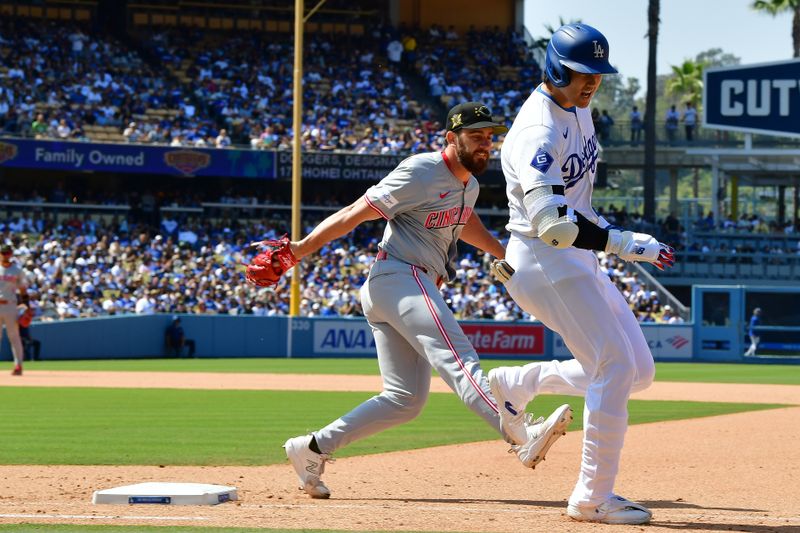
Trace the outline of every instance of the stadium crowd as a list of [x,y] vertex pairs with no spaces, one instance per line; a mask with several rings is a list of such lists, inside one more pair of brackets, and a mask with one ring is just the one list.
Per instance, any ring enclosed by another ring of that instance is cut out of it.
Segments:
[[[435,114],[430,107],[416,103],[399,65],[387,60],[379,52],[390,35],[377,28],[375,34],[336,37],[322,34],[309,34],[305,47],[303,145],[307,150],[344,150],[365,153],[397,153],[429,150],[438,130],[429,119]],[[174,72],[181,73],[185,91],[197,105],[191,112],[212,117],[236,139],[249,142],[253,148],[289,149],[292,123],[292,65],[286,58],[292,58],[293,47],[288,35],[278,35],[265,46],[261,35],[228,35],[223,37],[198,31],[160,32],[143,39],[155,57]],[[421,127],[395,128],[396,121],[413,121]]]
[[174,81],[160,75],[135,52],[118,41],[106,37],[100,38],[74,25],[50,23],[21,19],[0,19],[0,54],[4,68],[0,75],[0,127],[3,131],[39,138],[89,140],[84,127],[93,124],[121,126],[126,118],[149,109],[175,108],[183,95]]
[[532,85],[542,78],[541,68],[535,60],[521,33],[511,30],[503,31],[498,27],[479,31],[472,26],[462,38],[451,26],[447,31],[435,24],[426,32],[418,32],[421,37],[419,41],[417,68],[420,75],[426,80],[431,96],[445,100],[449,106],[469,101],[485,102],[497,114],[511,120],[529,95],[529,90],[520,91],[520,80],[531,80]]
[[[276,34],[265,47],[262,35],[203,32],[199,30],[172,30],[138,36],[123,43],[105,36],[98,36],[77,25],[20,20],[0,20],[0,132],[38,138],[94,140],[87,126],[112,126],[119,132],[118,141],[218,148],[247,144],[256,149],[287,149],[291,148],[292,104],[292,45],[288,35]],[[303,149],[310,150],[332,150],[391,154],[414,153],[441,148],[443,132],[438,116],[442,111],[414,99],[407,77],[409,65],[386,58],[388,44],[400,38],[399,29],[380,27],[363,36],[312,34],[307,38],[304,81]]]
[[[285,276],[275,289],[260,289],[244,283],[243,266],[254,252],[249,243],[280,236],[274,228],[288,227],[287,216],[277,211],[264,220],[172,218],[163,216],[158,226],[126,216],[85,216],[57,217],[36,212],[19,217],[0,217],[0,241],[14,244],[16,261],[26,270],[32,306],[38,321],[130,313],[202,313],[242,315],[287,315],[289,308],[289,276]],[[365,224],[346,238],[334,242],[303,263],[300,306],[304,316],[361,315],[358,291],[376,254],[383,224]],[[457,317],[463,319],[530,320],[488,273],[489,258],[466,246],[459,261],[455,280],[441,289]],[[641,321],[670,321],[671,315],[635,273],[628,272],[618,259],[599,254],[601,265],[620,288]],[[319,220],[308,220],[308,232]]]
[[[291,140],[291,43],[285,34],[265,42],[261,34],[170,30],[131,36],[122,42],[67,23],[0,19],[0,131],[39,138],[92,140],[85,126],[113,126],[125,142],[220,148],[249,143],[253,149],[289,149]],[[248,205],[288,203],[265,192],[255,194],[179,189],[141,192],[67,191],[57,185],[44,197],[27,189],[2,191],[3,200],[131,206],[129,214],[112,217],[52,217],[38,211],[22,217],[0,216],[0,240],[15,243],[19,260],[24,263],[41,320],[131,312],[195,312],[242,314],[285,314],[288,310],[288,287],[260,291],[243,283],[241,271],[249,242],[277,235],[265,228],[286,227],[288,222],[274,212],[262,222],[246,221],[265,211],[255,209],[240,221],[221,210],[214,220],[159,213],[159,206],[193,207],[205,202]],[[538,80],[542,73],[520,34],[511,31],[470,29],[463,35],[434,25],[426,30],[375,26],[360,36],[309,35],[306,44],[302,143],[305,150],[397,154],[440,150],[443,134],[438,111],[425,102],[441,101],[446,105],[480,99],[509,120],[527,95],[518,91],[519,79]],[[305,314],[359,314],[358,291],[376,251],[380,233],[373,229],[334,243],[304,267],[302,308]],[[756,216],[718,222],[703,216],[688,231],[673,217],[649,226],[638,214],[611,208],[602,213],[612,224],[657,235],[681,251],[704,253],[719,251],[733,255],[800,253],[800,247],[742,244],[730,248],[724,239],[692,239],[693,232],[721,230],[726,233],[793,234],[794,228],[775,226]],[[486,258],[468,249],[460,261],[456,280],[442,289],[458,318],[529,319],[488,276]],[[651,292],[615,258],[599,254],[601,265],[616,282],[641,321],[676,320]],[[340,198],[318,194],[312,205],[343,205]],[[428,94],[414,100],[414,79]],[[502,232],[502,217],[497,217],[497,231]]]
[[[272,34],[266,44],[261,34],[207,32],[197,29],[167,30],[134,35],[122,42],[74,24],[8,19],[0,23],[0,132],[39,138],[95,140],[89,126],[114,126],[120,142],[220,148],[248,144],[255,149],[290,149],[292,130],[292,43],[288,34]],[[520,34],[495,28],[478,31],[472,28],[465,35],[433,25],[429,30],[376,26],[363,35],[309,34],[305,46],[303,148],[307,150],[394,154],[417,153],[441,148],[443,136],[441,116],[448,105],[479,99],[510,121],[527,95],[519,90],[519,79],[539,80],[541,71]]]

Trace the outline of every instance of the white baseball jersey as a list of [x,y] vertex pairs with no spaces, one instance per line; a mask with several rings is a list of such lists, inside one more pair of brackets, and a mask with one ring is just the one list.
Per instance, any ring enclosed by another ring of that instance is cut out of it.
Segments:
[[501,151],[502,168],[507,182],[507,193],[509,200],[510,218],[506,228],[530,237],[537,236],[537,228],[532,228],[531,219],[523,203],[523,195],[534,188],[547,185],[564,185],[568,205],[596,224],[604,227],[608,224],[601,220],[591,206],[591,198],[599,153],[599,149],[589,109],[576,107],[562,108],[540,85],[529,97],[523,105],[504,141]]
[[465,185],[452,174],[443,153],[431,152],[412,156],[400,163],[398,167],[377,184],[367,190],[365,197],[370,206],[388,221],[380,247],[387,254],[406,263],[419,266],[448,280],[452,279],[455,273],[454,264],[457,252],[457,242],[465,224],[472,214],[479,192],[478,182],[472,175]]
[[644,390],[652,381],[655,369],[647,342],[624,297],[600,268],[593,251],[573,247],[556,248],[538,238],[523,202],[524,194],[538,186],[564,186],[567,204],[591,221],[604,228],[609,224],[590,207],[599,149],[589,109],[561,107],[539,86],[526,101],[511,128],[501,150],[502,166],[507,181],[510,215],[507,229],[511,232],[505,258],[517,271],[504,286],[519,306],[562,337],[575,360],[533,363],[520,367],[510,367],[502,374],[509,384],[519,384],[507,398],[519,409],[541,393],[585,395],[584,434],[581,473],[569,501],[573,505],[598,505],[612,496],[628,419],[627,404],[631,391]]
[[25,278],[22,269],[17,265],[13,263],[7,267],[0,265],[0,301],[4,301],[9,303],[3,305],[12,305],[16,310],[17,302],[17,293],[20,287],[25,287]]

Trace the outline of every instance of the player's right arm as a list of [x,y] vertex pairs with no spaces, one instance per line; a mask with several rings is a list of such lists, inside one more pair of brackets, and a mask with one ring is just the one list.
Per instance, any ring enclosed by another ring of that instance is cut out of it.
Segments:
[[568,204],[561,172],[564,147],[564,141],[559,132],[553,127],[538,125],[520,132],[510,153],[511,163],[515,169],[523,194],[522,202],[532,227],[544,242],[557,248],[567,248],[574,245],[579,234],[578,215]]
[[380,214],[371,207],[366,196],[362,196],[352,204],[343,208],[325,219],[308,235],[300,241],[289,243],[292,250],[297,260],[315,252],[331,241],[348,234],[363,222],[380,218]]
[[298,259],[315,252],[329,242],[349,233],[363,222],[380,218],[388,220],[400,212],[413,206],[425,199],[425,195],[421,194],[419,180],[415,180],[412,166],[407,159],[385,177],[377,184],[369,188],[364,195],[353,203],[323,220],[310,234],[300,241],[290,243],[292,251]]
[[524,194],[523,203],[532,226],[537,232],[539,238],[548,245],[561,249],[572,247],[612,253],[627,261],[648,261],[661,269],[674,263],[674,250],[646,234],[602,228],[571,207],[565,197],[565,188],[561,175],[561,159],[564,145],[556,129],[545,126],[536,126],[520,132],[510,155]]

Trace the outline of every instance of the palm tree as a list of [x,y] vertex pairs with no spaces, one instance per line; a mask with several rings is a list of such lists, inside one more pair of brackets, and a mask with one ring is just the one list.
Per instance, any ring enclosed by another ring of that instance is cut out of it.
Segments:
[[696,107],[702,98],[703,88],[703,71],[705,64],[686,59],[681,66],[671,66],[674,75],[668,79],[666,83],[666,90],[667,94],[677,94],[682,95]]
[[792,26],[793,52],[793,57],[800,57],[800,0],[755,0],[752,5],[755,10],[765,12],[773,16],[777,15],[784,12],[791,11],[794,13]]
[[656,121],[656,98],[657,86],[656,65],[658,33],[659,29],[660,0],[649,0],[648,11],[648,30],[647,34],[649,47],[648,60],[645,124],[644,171],[644,219],[651,222],[655,222],[655,179],[656,171],[655,167]]

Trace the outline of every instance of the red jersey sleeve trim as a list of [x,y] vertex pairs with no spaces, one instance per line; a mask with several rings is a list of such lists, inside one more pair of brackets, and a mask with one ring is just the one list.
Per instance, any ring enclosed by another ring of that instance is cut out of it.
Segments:
[[370,200],[365,194],[364,198],[370,208],[377,212],[380,216],[386,220],[389,220],[389,217],[382,212],[380,208],[379,208],[374,204]]
[[453,171],[452,166],[444,150],[441,153],[443,160],[447,167],[450,172],[455,176],[455,174]]

